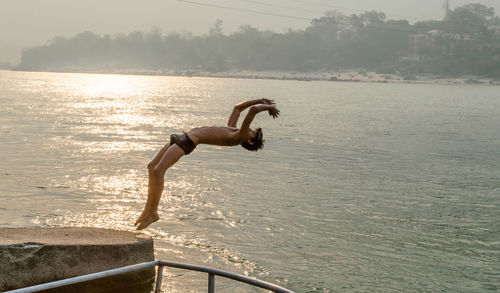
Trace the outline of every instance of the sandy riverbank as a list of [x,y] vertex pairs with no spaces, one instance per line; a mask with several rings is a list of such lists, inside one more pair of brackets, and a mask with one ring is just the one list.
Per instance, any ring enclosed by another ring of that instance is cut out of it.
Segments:
[[413,83],[436,84],[471,84],[500,85],[500,81],[491,79],[474,76],[465,76],[457,78],[442,77],[431,75],[424,75],[416,76],[411,79],[406,79],[402,76],[398,74],[379,74],[362,70],[358,71],[340,71],[336,72],[330,71],[304,72],[268,71],[233,70],[221,72],[210,72],[198,70],[116,70],[112,73],[123,74],[135,74],[176,76],[203,77],[234,78],[257,79],[292,80],[307,81],[324,81],[347,82],[365,82],[388,83]]
[[262,79],[285,80],[312,81],[353,82],[395,83],[445,84],[454,85],[466,84],[500,85],[500,80],[485,78],[474,76],[464,76],[456,78],[431,75],[418,75],[411,78],[406,78],[398,74],[380,74],[363,70],[327,71],[305,72],[267,71],[231,70],[220,72],[210,72],[201,70],[183,69],[159,70],[133,69],[126,69],[118,70],[114,69],[108,70],[98,70],[75,68],[62,68],[45,70],[51,72],[68,72],[110,74],[149,75],[168,76],[208,77],[227,78]]

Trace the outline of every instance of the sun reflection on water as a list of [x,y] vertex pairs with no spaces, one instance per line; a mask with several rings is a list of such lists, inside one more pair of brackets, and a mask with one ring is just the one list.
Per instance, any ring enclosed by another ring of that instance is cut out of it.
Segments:
[[78,75],[78,82],[72,80],[65,84],[72,88],[72,92],[78,95],[84,96],[89,98],[117,96],[121,97],[133,95],[138,96],[145,90],[147,90],[147,84],[145,84],[146,79],[143,77],[123,75],[104,75],[98,74],[96,75],[90,74]]
[[[44,92],[35,98],[33,105],[27,105],[27,117],[32,117],[40,127],[34,127],[29,138],[38,145],[43,157],[40,170],[48,177],[39,179],[44,196],[48,198],[50,211],[29,217],[30,224],[43,227],[65,226],[106,228],[131,231],[135,230],[133,224],[143,209],[147,196],[148,177],[146,164],[168,140],[170,134],[201,125],[212,125],[226,122],[225,112],[206,104],[206,95],[212,95],[212,84],[207,82],[206,87],[194,87],[189,79],[90,74],[52,74],[47,77],[47,82],[42,85]],[[219,228],[233,233],[245,222],[227,210],[221,209],[222,180],[218,182],[213,176],[217,169],[207,173],[207,160],[207,152],[200,147],[197,155],[183,159],[183,163],[190,160],[192,164],[180,164],[171,168],[166,176],[164,193],[160,205],[160,220],[144,232],[154,238],[159,248],[156,252],[161,256],[187,261],[195,258],[207,263],[223,263],[242,268],[247,272],[254,272],[254,263],[223,242],[225,232],[211,233]]]
[[[144,183],[140,184],[143,180],[139,174],[137,170],[132,169],[127,171],[122,171],[118,174],[110,176],[91,176],[80,179],[88,185],[89,189],[93,190],[98,193],[109,195],[127,195],[133,192],[137,192],[144,187]],[[108,197],[107,201],[108,200],[113,197]]]

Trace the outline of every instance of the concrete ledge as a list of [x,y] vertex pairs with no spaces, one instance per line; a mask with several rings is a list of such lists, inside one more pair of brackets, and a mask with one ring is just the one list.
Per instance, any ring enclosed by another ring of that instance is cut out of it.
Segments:
[[[154,260],[154,253],[153,240],[141,234],[126,231],[92,228],[68,227],[70,228],[0,228],[0,292],[77,276]],[[152,269],[117,278],[101,280],[95,283],[78,285],[78,287],[64,288],[60,290],[50,290],[50,292],[119,292],[121,288],[127,287],[148,288],[137,291],[148,292],[154,280],[154,267]]]

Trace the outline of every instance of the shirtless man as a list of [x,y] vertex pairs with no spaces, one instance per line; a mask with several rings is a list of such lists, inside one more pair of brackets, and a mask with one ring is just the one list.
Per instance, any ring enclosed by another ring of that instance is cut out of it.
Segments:
[[[159,220],[158,211],[158,206],[162,194],[164,183],[164,177],[166,170],[176,163],[181,157],[192,152],[198,144],[205,144],[225,146],[234,146],[239,145],[251,151],[256,151],[263,147],[262,130],[259,128],[253,131],[250,126],[256,114],[267,110],[270,116],[274,118],[278,117],[280,112],[277,108],[273,100],[265,99],[258,99],[241,103],[234,106],[233,111],[229,118],[227,126],[223,127],[209,126],[194,128],[182,134],[171,134],[169,144],[165,145],[155,157],[148,165],[149,182],[148,185],[148,197],[144,210],[135,223],[137,230],[143,230],[151,224]],[[250,108],[239,129],[236,126],[240,113],[250,106]]]

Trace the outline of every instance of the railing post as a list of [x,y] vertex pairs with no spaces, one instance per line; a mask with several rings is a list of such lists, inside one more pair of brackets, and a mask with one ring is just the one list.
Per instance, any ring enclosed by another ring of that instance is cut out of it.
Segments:
[[215,291],[215,275],[210,273],[209,272],[208,279],[208,293],[214,293]]
[[156,280],[155,291],[153,292],[157,293],[161,293],[162,281],[163,265],[159,265],[158,268]]

